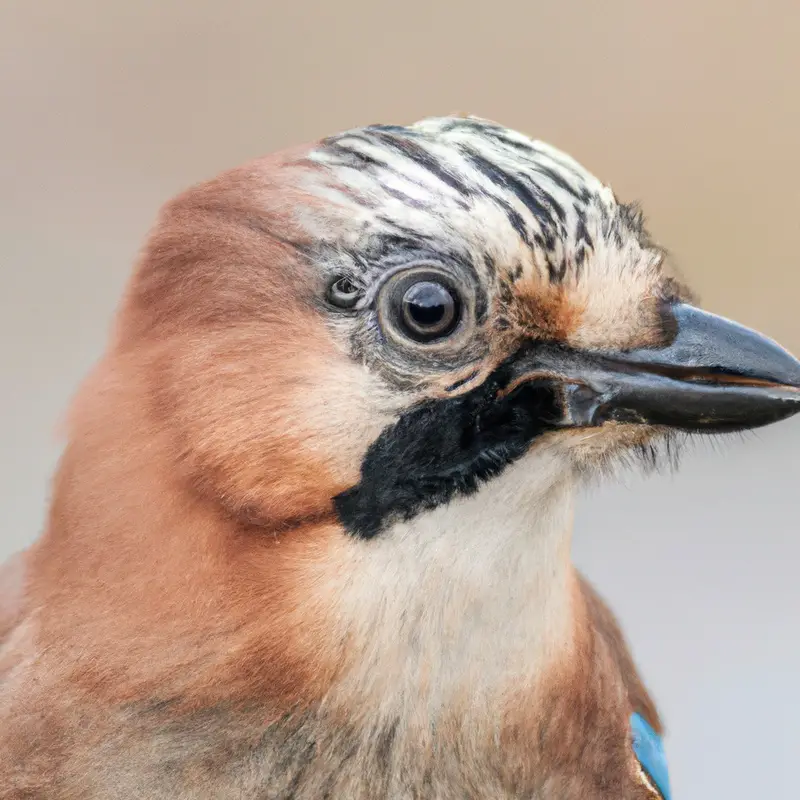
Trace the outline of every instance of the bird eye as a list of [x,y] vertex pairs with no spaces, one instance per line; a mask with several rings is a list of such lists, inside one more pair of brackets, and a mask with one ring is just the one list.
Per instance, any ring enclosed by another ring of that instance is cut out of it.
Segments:
[[387,333],[397,335],[403,341],[426,345],[440,342],[465,327],[462,323],[468,304],[461,293],[457,280],[445,270],[426,265],[403,270],[387,281],[381,291],[378,306],[381,324]]
[[331,284],[328,290],[328,299],[331,304],[339,308],[346,309],[350,309],[354,307],[360,298],[361,292],[359,288],[348,278],[344,276],[340,276]]
[[425,280],[412,284],[403,294],[401,302],[401,320],[406,333],[416,341],[425,342],[444,337],[453,330],[458,321],[459,311],[459,301],[452,291],[441,283]]

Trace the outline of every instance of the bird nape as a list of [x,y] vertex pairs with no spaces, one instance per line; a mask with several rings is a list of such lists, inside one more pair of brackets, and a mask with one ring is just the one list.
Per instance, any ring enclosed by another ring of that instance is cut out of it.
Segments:
[[767,337],[699,309],[645,229],[643,217],[568,155],[499,125],[475,118],[436,118],[408,126],[372,125],[261,159],[194,187],[166,205],[132,274],[107,351],[77,394],[43,536],[0,572],[0,798],[424,798],[669,799],[660,718],[612,612],[570,561],[572,503],[579,477],[637,451],[650,452],[674,436],[742,430],[779,421],[800,411],[800,363]]

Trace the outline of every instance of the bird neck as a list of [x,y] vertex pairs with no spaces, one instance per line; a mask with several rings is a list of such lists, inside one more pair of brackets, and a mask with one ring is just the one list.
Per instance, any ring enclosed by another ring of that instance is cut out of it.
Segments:
[[[338,593],[341,598],[340,614],[353,658],[340,689],[347,703],[359,694],[363,703],[371,693],[380,705],[414,706],[429,719],[461,698],[493,704],[512,687],[534,687],[547,672],[549,665],[565,656],[575,635],[575,574],[569,557],[573,516],[573,481],[558,453],[545,449],[530,454],[474,493],[395,525],[374,540],[354,542],[351,552],[353,562]],[[397,709],[401,716],[412,709]]]

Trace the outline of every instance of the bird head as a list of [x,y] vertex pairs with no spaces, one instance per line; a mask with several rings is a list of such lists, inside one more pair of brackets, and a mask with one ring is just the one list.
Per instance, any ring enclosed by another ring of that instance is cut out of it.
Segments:
[[[100,752],[91,763],[69,758],[63,774],[106,776],[111,794],[142,793],[141,774],[172,789],[152,796],[195,796],[185,786],[214,782],[216,795],[389,797],[420,796],[654,797],[668,794],[655,741],[661,726],[611,613],[570,564],[570,533],[574,479],[631,452],[648,452],[677,432],[724,432],[768,424],[800,411],[800,362],[765,336],[699,309],[646,232],[641,214],[567,155],[498,125],[474,118],[443,118],[404,127],[372,125],[259,160],[190,189],[165,206],[128,287],[111,348],[75,404],[70,439],[55,485],[49,527],[27,566],[42,658],[26,660],[43,674],[30,684],[57,687],[39,700],[32,718],[45,732],[12,737],[40,744],[47,732],[55,753],[67,753],[60,732],[76,730],[75,753]],[[94,726],[70,723],[76,684],[98,709]]]
[[282,529],[313,518],[335,518],[354,536],[367,538],[462,496],[478,493],[519,460],[532,464],[531,491],[540,491],[545,476],[554,481],[633,451],[646,452],[675,432],[721,432],[764,425],[800,411],[800,364],[782,348],[757,333],[698,308],[646,231],[642,215],[567,155],[496,124],[473,118],[443,118],[406,127],[377,125],[354,130],[226,174],[179,197],[165,211],[131,288],[121,328],[125,342],[157,341],[166,356],[158,390],[181,432],[182,454],[194,480],[236,514]]

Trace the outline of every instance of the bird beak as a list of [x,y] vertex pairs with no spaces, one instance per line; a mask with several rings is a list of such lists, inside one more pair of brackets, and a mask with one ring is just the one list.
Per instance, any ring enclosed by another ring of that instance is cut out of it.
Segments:
[[592,427],[611,421],[666,426],[696,432],[719,432],[761,427],[800,412],[800,362],[775,342],[753,330],[687,304],[677,303],[665,307],[665,319],[674,335],[666,346],[620,351],[578,351],[554,344],[536,344],[514,361],[505,395],[524,385],[545,380],[560,389],[561,427]]

